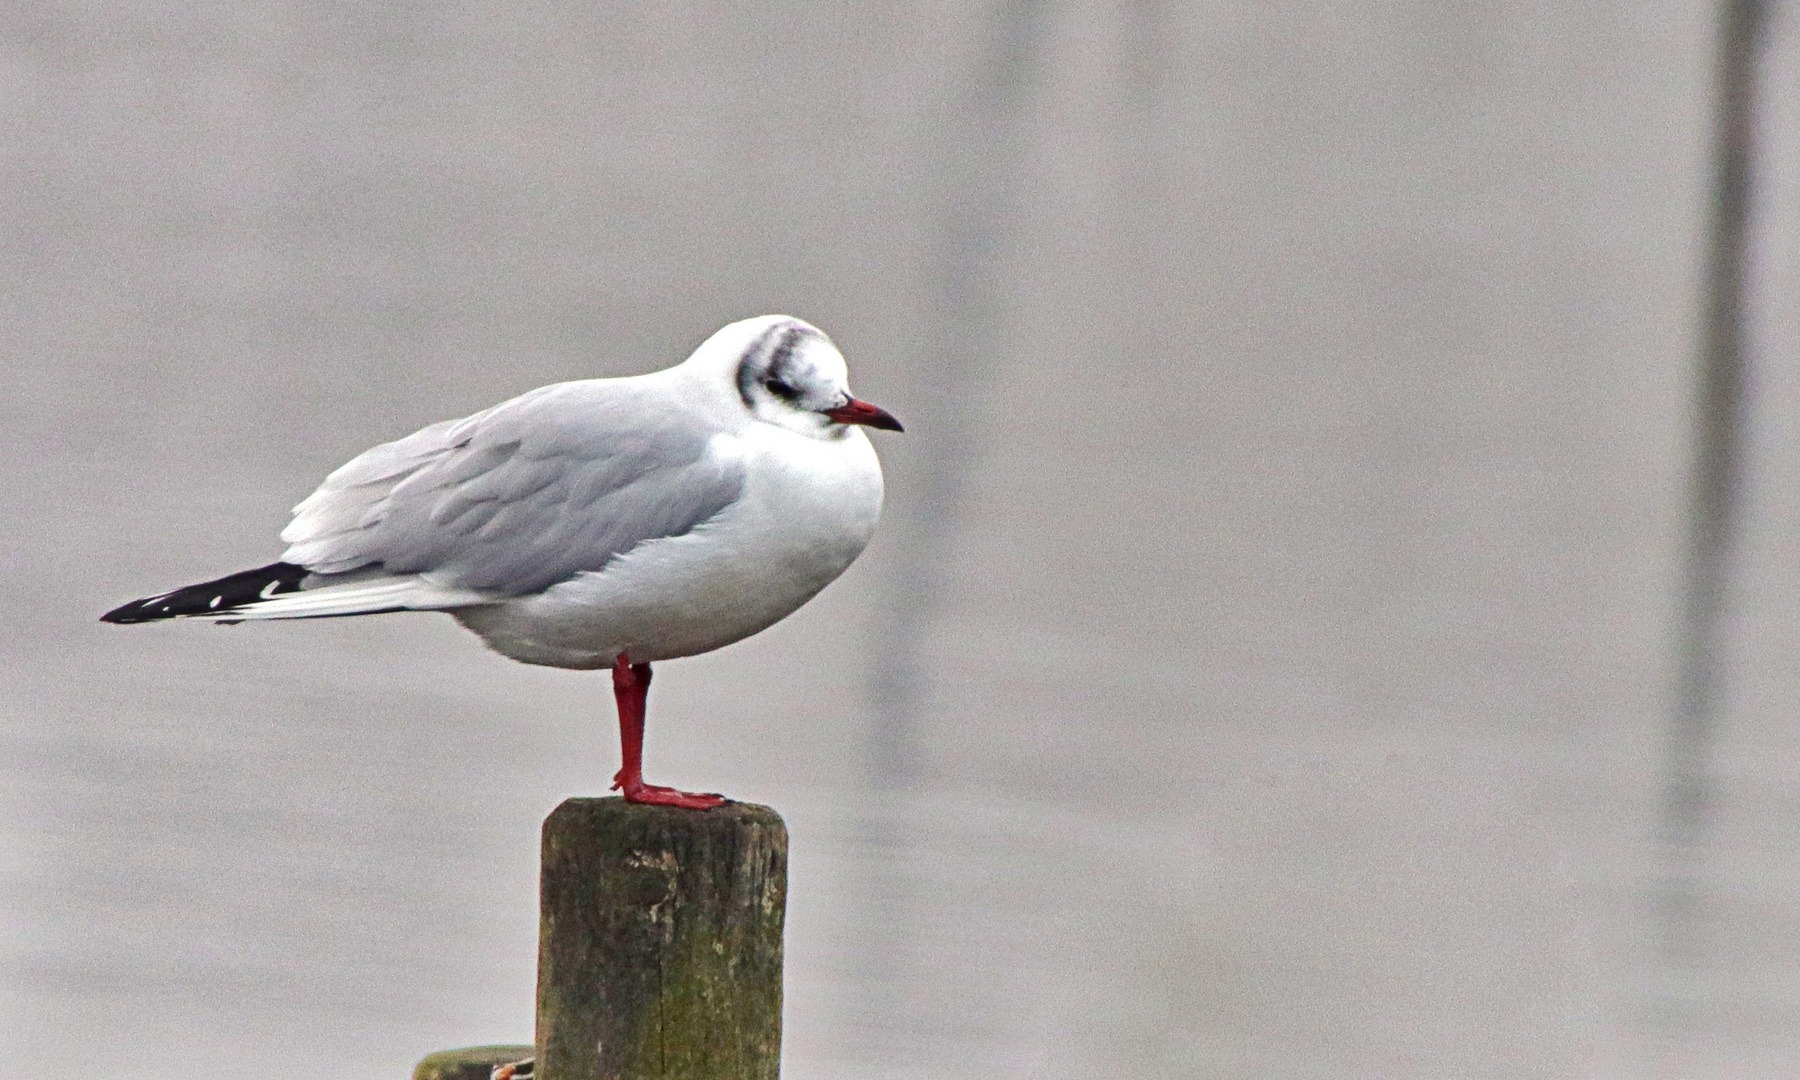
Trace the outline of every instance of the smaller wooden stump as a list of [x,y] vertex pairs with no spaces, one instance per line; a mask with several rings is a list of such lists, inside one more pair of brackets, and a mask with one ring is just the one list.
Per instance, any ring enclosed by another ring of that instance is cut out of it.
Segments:
[[483,1046],[434,1053],[423,1059],[415,1069],[412,1080],[489,1080],[494,1067],[513,1063],[532,1057],[533,1046]]
[[543,824],[536,1080],[777,1080],[779,1068],[787,835],[779,815],[765,807],[734,802],[706,812],[629,804],[617,797],[568,799]]

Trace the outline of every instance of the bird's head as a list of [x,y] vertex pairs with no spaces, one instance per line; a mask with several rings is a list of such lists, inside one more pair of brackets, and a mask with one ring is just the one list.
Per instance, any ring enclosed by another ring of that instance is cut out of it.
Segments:
[[852,424],[887,430],[903,431],[901,424],[883,409],[855,398],[848,389],[846,361],[824,332],[799,319],[785,316],[765,316],[730,325],[714,336],[714,340],[725,338],[737,345],[734,383],[745,408],[753,418],[814,438],[843,438]]

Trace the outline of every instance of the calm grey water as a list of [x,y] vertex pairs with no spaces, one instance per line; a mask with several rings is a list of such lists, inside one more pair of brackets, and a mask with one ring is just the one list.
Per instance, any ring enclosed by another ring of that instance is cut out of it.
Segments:
[[[1800,1073],[1800,619],[1800,345],[1800,54],[1792,4],[1775,19],[1755,252],[1751,458],[1713,812],[1692,911],[1658,912],[1656,822],[1689,439],[1712,30],[1708,5],[1037,3],[718,7],[492,3],[13,3],[0,38],[0,357],[0,1054],[18,1076],[400,1077],[429,1050],[531,1037],[537,823],[565,795],[600,791],[616,764],[606,679],[509,664],[436,615],[258,627],[100,627],[97,614],[122,600],[272,559],[287,508],[364,447],[550,381],[663,367],[729,318],[785,310],[824,325],[849,353],[858,392],[904,418],[908,434],[880,440],[891,489],[884,529],[862,562],[804,611],[752,641],[661,669],[651,713],[652,778],[775,804],[794,836],[785,1073],[808,1078],[1759,1077]],[[1695,948],[1677,964],[1657,949],[1675,923]]]

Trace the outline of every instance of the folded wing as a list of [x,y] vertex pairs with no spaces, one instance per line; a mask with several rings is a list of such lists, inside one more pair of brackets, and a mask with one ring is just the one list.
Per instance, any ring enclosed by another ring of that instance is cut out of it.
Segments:
[[670,404],[629,380],[597,380],[546,387],[462,420],[437,423],[403,439],[373,448],[332,473],[315,493],[299,504],[282,537],[289,545],[282,559],[324,576],[379,570],[388,575],[418,575],[436,587],[501,598],[536,592],[582,571],[595,571],[643,542],[688,533],[737,499],[744,480],[741,460],[718,449],[706,424],[670,416]]

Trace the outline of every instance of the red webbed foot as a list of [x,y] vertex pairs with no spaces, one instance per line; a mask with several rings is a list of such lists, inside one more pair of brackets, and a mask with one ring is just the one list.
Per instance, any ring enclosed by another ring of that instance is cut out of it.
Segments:
[[707,810],[724,804],[730,800],[720,795],[712,793],[688,793],[669,787],[646,784],[641,781],[627,782],[616,776],[612,788],[620,791],[627,802],[655,805],[673,806],[693,810]]

